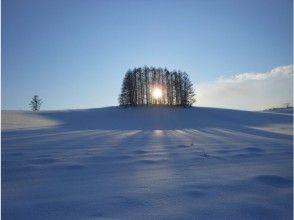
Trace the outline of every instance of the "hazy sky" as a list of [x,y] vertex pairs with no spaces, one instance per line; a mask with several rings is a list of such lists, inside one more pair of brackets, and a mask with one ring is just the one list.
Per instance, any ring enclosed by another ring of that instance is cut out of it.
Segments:
[[118,104],[117,99],[125,72],[130,68],[147,65],[182,70],[189,74],[198,94],[196,105],[246,109],[262,109],[292,101],[293,58],[292,53],[293,44],[292,19],[292,0],[140,0],[16,0],[2,0],[2,109],[28,109],[28,103],[33,95],[37,94],[44,100],[43,109],[93,108]]

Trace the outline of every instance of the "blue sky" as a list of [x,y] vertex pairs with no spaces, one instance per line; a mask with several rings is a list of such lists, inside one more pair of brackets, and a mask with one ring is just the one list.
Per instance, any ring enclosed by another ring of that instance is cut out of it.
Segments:
[[[292,86],[293,70],[292,66],[293,60],[292,50],[293,46],[292,13],[292,0],[145,0],[115,0],[2,0],[2,84],[2,109],[28,109],[28,103],[33,95],[37,94],[44,100],[43,109],[91,108],[116,105],[123,77],[127,69],[144,65],[166,67],[170,69],[179,69],[187,72],[199,93],[198,104],[219,107],[253,109],[253,104],[249,102],[236,103],[236,98],[219,104],[214,104],[214,99],[220,99],[216,94],[205,97],[206,90],[220,83],[220,78],[232,79],[239,74],[267,74],[279,67],[288,66],[288,78],[281,74],[284,80],[276,88],[273,82],[268,83],[278,95],[274,100],[261,104],[259,108],[274,106],[292,100]],[[255,97],[257,102],[265,97],[272,96],[266,89],[268,81],[257,89],[261,96]],[[246,78],[250,85],[254,77]],[[277,74],[271,81],[276,81]]]

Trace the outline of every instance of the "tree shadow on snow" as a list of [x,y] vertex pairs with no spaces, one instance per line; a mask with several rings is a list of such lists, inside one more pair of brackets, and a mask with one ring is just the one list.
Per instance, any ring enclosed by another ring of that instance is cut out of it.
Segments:
[[292,135],[280,134],[252,128],[253,127],[259,127],[275,124],[292,124],[293,120],[292,115],[260,112],[256,112],[236,110],[199,107],[186,108],[176,107],[140,107],[132,108],[110,107],[105,108],[79,110],[57,111],[41,111],[37,113],[40,116],[59,122],[58,129],[69,131],[94,130],[167,130],[190,129],[200,130],[219,129],[232,130],[249,134],[273,138],[282,138],[291,139]]

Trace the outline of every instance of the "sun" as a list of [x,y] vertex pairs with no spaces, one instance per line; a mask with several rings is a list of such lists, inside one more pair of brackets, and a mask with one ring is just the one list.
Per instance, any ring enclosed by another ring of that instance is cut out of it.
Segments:
[[160,99],[162,96],[162,90],[159,88],[154,88],[152,92],[152,96],[156,99]]

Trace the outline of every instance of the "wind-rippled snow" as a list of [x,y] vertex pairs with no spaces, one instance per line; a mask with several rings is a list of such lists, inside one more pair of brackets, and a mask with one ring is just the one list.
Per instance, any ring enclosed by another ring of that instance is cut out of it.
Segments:
[[115,107],[96,109],[64,111],[47,111],[35,113],[7,111],[2,111],[2,219],[220,219],[292,219],[293,170],[292,115],[207,108],[149,108],[123,109]]

